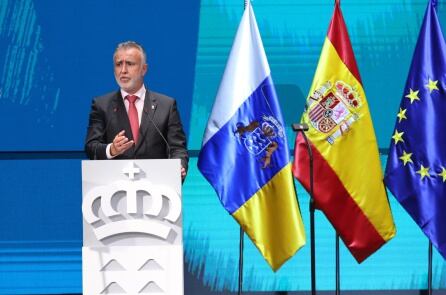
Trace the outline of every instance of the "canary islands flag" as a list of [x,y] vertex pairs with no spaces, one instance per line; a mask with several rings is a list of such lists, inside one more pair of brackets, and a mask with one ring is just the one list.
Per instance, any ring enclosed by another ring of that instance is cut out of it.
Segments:
[[[384,185],[377,144],[368,105],[342,13],[340,7],[339,0],[336,0],[334,11],[311,88],[307,99],[306,108],[301,121],[307,123],[310,128],[307,135],[312,147],[314,162],[314,198],[316,208],[322,210],[356,260],[360,263],[395,235],[395,229]],[[293,172],[308,192],[310,187],[309,160],[303,136],[299,134],[296,138],[295,147],[295,161],[293,167]]]
[[283,121],[271,75],[253,11],[248,2],[238,29],[205,133],[198,161],[198,168],[214,188],[224,208],[234,217],[256,246],[271,267],[275,271],[305,244],[305,234],[296,197],[289,157],[289,151]]
[[430,1],[426,11],[415,50],[399,110],[389,152],[385,176],[385,182],[391,192],[415,221],[437,249],[446,260],[446,121],[444,117],[446,113],[446,45],[436,13],[434,2]]

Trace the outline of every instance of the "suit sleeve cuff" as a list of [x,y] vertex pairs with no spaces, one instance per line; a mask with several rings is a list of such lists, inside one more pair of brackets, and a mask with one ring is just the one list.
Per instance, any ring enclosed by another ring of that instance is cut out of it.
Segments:
[[107,159],[111,159],[115,157],[116,156],[112,156],[111,153],[111,143],[107,145],[106,149],[106,153]]

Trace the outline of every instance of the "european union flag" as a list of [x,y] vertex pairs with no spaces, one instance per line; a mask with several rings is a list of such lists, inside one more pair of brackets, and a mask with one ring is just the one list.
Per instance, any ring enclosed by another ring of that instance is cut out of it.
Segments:
[[435,10],[436,1],[429,1],[415,50],[398,114],[390,148],[385,175],[385,181],[389,189],[408,212],[444,258],[446,259],[446,117],[446,45]]

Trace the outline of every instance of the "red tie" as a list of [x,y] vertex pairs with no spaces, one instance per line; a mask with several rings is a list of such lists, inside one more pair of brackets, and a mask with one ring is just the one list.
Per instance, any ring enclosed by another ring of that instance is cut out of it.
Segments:
[[128,115],[135,144],[138,142],[139,130],[139,126],[138,113],[135,104],[135,102],[138,98],[138,96],[133,95],[129,95],[125,97],[129,102],[129,106]]

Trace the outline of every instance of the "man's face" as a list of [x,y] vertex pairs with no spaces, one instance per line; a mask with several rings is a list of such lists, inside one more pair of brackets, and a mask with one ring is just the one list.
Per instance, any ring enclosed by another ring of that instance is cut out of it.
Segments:
[[124,48],[117,51],[114,57],[114,72],[115,78],[119,86],[125,91],[131,94],[133,94],[140,89],[143,84],[144,76],[147,70],[147,64],[143,63],[143,58],[142,54],[138,49],[134,48]]

